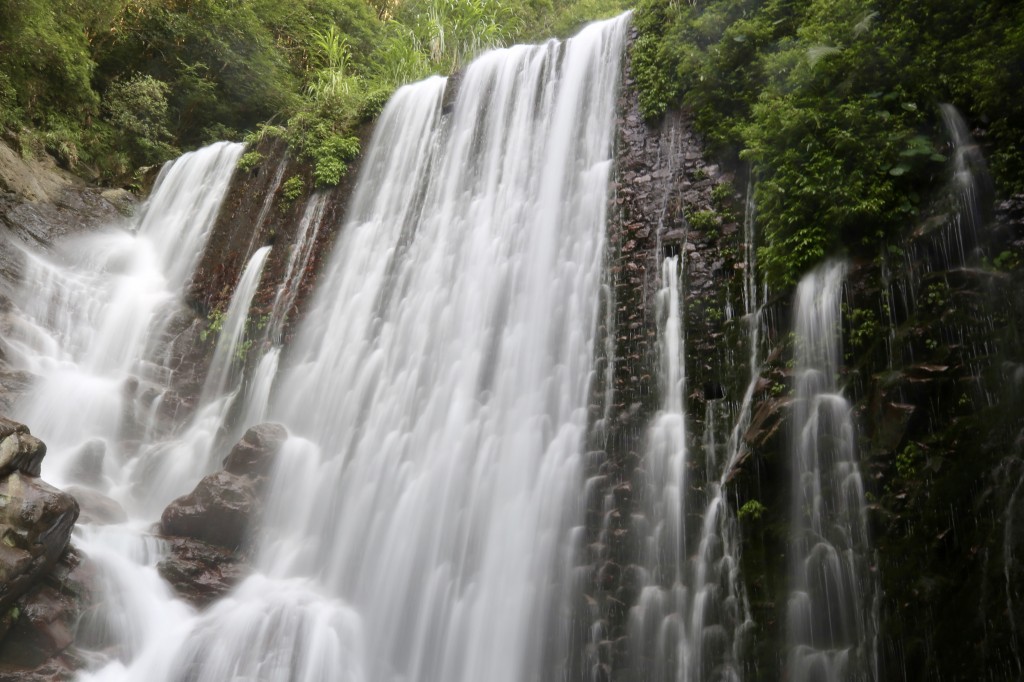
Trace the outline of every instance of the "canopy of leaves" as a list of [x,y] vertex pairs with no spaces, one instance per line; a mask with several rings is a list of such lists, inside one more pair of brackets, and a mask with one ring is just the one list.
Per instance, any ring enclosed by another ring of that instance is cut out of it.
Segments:
[[756,193],[760,226],[765,235],[759,254],[770,284],[785,287],[825,255],[845,249],[866,254],[876,250],[915,215],[929,188],[947,172],[944,153],[948,144],[937,105],[949,101],[963,112],[987,147],[997,185],[1004,194],[1024,190],[1024,103],[1019,95],[1024,84],[1024,5],[993,0],[806,0],[712,0],[693,4],[662,0],[642,0],[634,20],[640,32],[632,54],[644,115],[656,119],[672,106],[687,106],[712,147],[724,156],[751,161],[759,180]]
[[433,73],[450,73],[482,51],[528,37],[538,37],[622,9],[622,0],[230,0],[19,0],[0,3],[0,128],[19,144],[24,155],[48,152],[79,172],[124,182],[134,168],[173,157],[178,151],[227,137],[236,139],[270,121],[284,124],[289,142],[313,163],[319,184],[337,183],[358,150],[353,131],[360,122],[377,114],[394,88]]

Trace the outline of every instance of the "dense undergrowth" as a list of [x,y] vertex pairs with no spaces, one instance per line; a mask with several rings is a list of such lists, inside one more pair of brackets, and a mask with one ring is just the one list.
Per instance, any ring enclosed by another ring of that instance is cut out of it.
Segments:
[[67,168],[100,181],[128,183],[137,168],[159,163],[185,150],[219,139],[239,139],[246,135],[280,134],[313,165],[318,184],[336,184],[358,150],[357,125],[375,116],[394,88],[433,73],[449,73],[486,48],[567,33],[586,20],[622,11],[623,0],[262,0],[19,0],[0,4],[0,131],[26,157],[49,153]]
[[687,106],[710,146],[724,157],[752,163],[759,180],[756,191],[760,224],[765,234],[758,257],[771,286],[785,287],[825,255],[847,250],[854,255],[874,255],[916,216],[930,189],[947,174],[949,147],[938,104],[950,102],[964,113],[986,150],[998,191],[1004,195],[1024,190],[1024,4],[986,0],[810,0],[711,0],[705,1],[641,0],[634,20],[641,34],[634,48],[634,67],[644,115],[654,120],[672,106]]

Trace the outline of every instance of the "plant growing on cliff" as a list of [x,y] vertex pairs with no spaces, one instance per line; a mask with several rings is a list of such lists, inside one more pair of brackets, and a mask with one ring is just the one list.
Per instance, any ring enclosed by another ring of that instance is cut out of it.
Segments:
[[738,518],[742,521],[759,521],[767,511],[767,507],[757,500],[749,500],[740,507],[738,514]]
[[699,210],[701,211],[688,212],[686,217],[690,227],[699,232],[712,234],[716,234],[720,223],[719,216],[717,212],[713,210]]
[[243,154],[239,159],[237,166],[238,169],[243,172],[247,172],[251,170],[261,163],[264,159],[264,155],[254,149]]
[[[944,136],[936,102],[952,102],[987,128],[997,183],[1008,192],[1024,187],[1024,100],[1006,95],[1008,74],[1017,73],[1024,48],[1024,4],[1010,7],[995,0],[943,0],[939,2],[880,0],[869,7],[853,0],[812,0],[798,5],[788,0],[712,0],[700,3],[641,0],[634,19],[640,35],[632,47],[632,67],[644,116],[656,119],[670,106],[686,106],[711,149],[735,161],[749,160],[757,177],[756,198],[761,231],[759,261],[770,285],[776,289],[794,284],[800,274],[828,254],[846,250],[865,257],[874,254],[880,241],[897,242],[904,225],[916,214],[928,188],[945,175]],[[1007,69],[993,68],[996,63],[1017,65]]]
[[207,314],[206,325],[204,329],[200,331],[199,337],[202,342],[210,340],[216,339],[219,334],[222,330],[226,315],[225,311],[222,308],[218,307],[213,309]]
[[296,175],[290,177],[282,183],[280,191],[280,207],[282,211],[286,211],[291,207],[295,200],[302,196],[305,190],[304,182],[300,176]]

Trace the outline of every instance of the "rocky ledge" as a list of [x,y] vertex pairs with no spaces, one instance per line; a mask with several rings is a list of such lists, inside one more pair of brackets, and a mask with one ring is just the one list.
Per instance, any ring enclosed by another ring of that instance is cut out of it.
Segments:
[[205,606],[226,592],[249,573],[248,560],[251,547],[250,540],[261,516],[266,487],[273,464],[287,436],[285,428],[278,424],[267,423],[250,428],[222,462],[224,468],[205,477],[192,492],[175,500],[163,511],[159,531],[170,540],[169,556],[158,564],[159,572],[185,600],[199,607]]
[[39,478],[41,463],[47,447],[31,434],[25,425],[0,417],[0,537],[3,541],[0,545],[0,682],[67,679],[79,665],[72,645],[78,621],[91,601],[94,582],[90,566],[69,544],[71,532],[79,514],[79,507],[74,497],[45,483]]

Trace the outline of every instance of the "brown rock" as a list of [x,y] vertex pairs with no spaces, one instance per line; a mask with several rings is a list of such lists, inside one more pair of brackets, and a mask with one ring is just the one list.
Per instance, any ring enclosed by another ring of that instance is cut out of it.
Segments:
[[15,607],[6,612],[11,618],[10,630],[0,642],[0,682],[7,680],[45,680],[70,679],[75,668],[80,667],[71,650],[80,620],[93,601],[97,586],[97,579],[92,564],[75,549],[69,548],[41,582],[17,601]]
[[[41,462],[46,453],[46,445],[29,433],[27,427],[21,429],[17,429],[7,435],[0,440],[0,476],[4,476],[12,472],[18,471],[32,477],[38,477],[41,469]],[[4,430],[10,430],[15,422],[8,422]]]
[[0,551],[0,609],[5,609],[36,583],[39,576],[51,568],[67,547],[71,531],[79,513],[79,506],[73,497],[35,478],[15,471],[0,481],[0,535],[3,539]]
[[250,428],[243,437],[233,448],[223,462],[224,469],[234,474],[254,477],[265,476],[269,474],[275,459],[288,435],[284,426],[274,423],[264,423]]
[[169,555],[156,566],[163,578],[184,598],[197,607],[205,606],[226,593],[249,573],[249,568],[233,551],[190,538],[172,538]]
[[240,548],[244,543],[249,522],[255,517],[259,502],[254,482],[249,478],[222,470],[206,476],[191,493],[175,500],[164,510],[161,520],[161,532],[166,535],[191,538],[230,549]]

